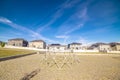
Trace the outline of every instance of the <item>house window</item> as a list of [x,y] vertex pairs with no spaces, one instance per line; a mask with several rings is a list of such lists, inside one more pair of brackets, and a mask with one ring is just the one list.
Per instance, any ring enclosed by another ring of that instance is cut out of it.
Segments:
[[15,43],[12,45],[15,46]]
[[19,45],[20,46],[22,46],[20,42]]
[[59,49],[59,47],[56,48]]
[[78,50],[78,47],[75,48]]

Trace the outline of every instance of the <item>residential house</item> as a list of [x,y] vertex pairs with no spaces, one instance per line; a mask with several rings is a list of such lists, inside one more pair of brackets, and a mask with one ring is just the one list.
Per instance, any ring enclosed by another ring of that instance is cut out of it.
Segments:
[[51,51],[60,51],[61,52],[67,49],[67,46],[65,45],[55,44],[51,44],[47,46],[47,49]]
[[120,43],[112,42],[114,43],[110,43],[111,49],[114,51],[120,51]]
[[96,43],[92,45],[91,48],[95,50],[104,51],[110,51],[111,50],[111,46],[109,44],[103,43]]
[[14,39],[9,39],[7,45],[20,47],[27,47],[28,43],[28,41],[27,41],[22,38],[16,38]]
[[29,42],[29,47],[41,49],[45,49],[46,47],[46,43],[42,40],[34,40]]
[[73,42],[75,43],[68,44],[68,49],[75,50],[81,50],[85,48],[83,48],[81,43],[77,43]]

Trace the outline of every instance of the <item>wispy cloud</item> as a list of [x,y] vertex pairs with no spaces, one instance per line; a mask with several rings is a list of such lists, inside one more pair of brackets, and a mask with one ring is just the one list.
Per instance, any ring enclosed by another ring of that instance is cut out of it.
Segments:
[[18,30],[20,30],[24,32],[26,32],[30,35],[31,35],[32,38],[37,38],[38,39],[39,38],[45,40],[49,42],[55,42],[55,41],[42,36],[42,35],[36,32],[29,29],[25,27],[12,22],[12,21],[6,18],[2,17],[0,17],[0,23],[3,23],[9,25],[9,26]]
[[62,9],[69,8],[73,7],[76,3],[80,2],[82,0],[68,0],[59,7]]
[[67,41],[69,37],[68,35],[58,35],[54,37],[61,39],[63,39],[65,40],[61,43],[63,44],[67,44]]
[[70,34],[84,27],[86,23],[89,19],[88,10],[89,7],[87,6],[91,4],[92,0],[89,0],[85,2],[77,3],[80,5],[76,6],[76,12],[71,15],[65,22],[60,25],[58,29],[58,33],[56,34],[61,35],[67,36],[68,35],[70,36],[67,38],[63,38],[63,40],[65,43],[69,43],[69,42],[77,40],[76,42],[80,42],[78,41],[85,43],[83,44],[88,43],[89,43],[89,41],[82,37],[83,38],[79,38],[79,36],[77,36],[74,38],[75,35],[74,34]]
[[40,32],[44,29],[48,27],[52,24],[59,18],[62,16],[65,10],[72,7],[81,0],[68,0],[66,1],[58,7],[56,12],[52,15],[52,18],[48,23],[37,29],[37,32]]
[[7,19],[8,18],[0,17],[0,18],[0,22],[8,24],[12,23],[13,22]]
[[79,37],[78,41],[77,39],[76,41],[83,44],[84,45],[88,44],[88,40],[83,37]]
[[62,35],[58,35],[58,36],[55,37],[57,38],[68,38],[69,36]]
[[[74,31],[78,30],[83,27],[84,27],[85,24],[88,18],[87,11],[87,6],[85,6],[82,10],[78,10],[75,14],[71,15],[71,17],[65,22],[61,25],[58,32],[60,33],[58,34],[65,35],[63,36],[69,35],[69,40],[70,38],[70,33],[74,32]],[[65,43],[67,43],[68,38],[63,38]],[[74,22],[75,21],[74,25],[69,22]],[[67,28],[67,29],[64,28],[68,27]],[[65,26],[66,25],[68,26]],[[64,31],[61,31],[62,30]],[[61,32],[62,32],[62,33],[61,34]],[[63,32],[64,32],[64,33],[63,34]]]
[[87,11],[87,7],[84,7],[83,9],[79,11],[75,14],[74,14],[73,18],[76,18],[77,21],[75,22],[79,24],[74,25],[73,29],[72,27],[68,32],[65,33],[68,33],[66,34],[71,33],[83,27],[85,24],[88,18]]
[[91,40],[86,38],[86,37],[81,36],[78,38],[79,39],[75,41],[83,44],[82,45],[86,46],[87,44],[88,46],[96,42],[92,41]]
[[67,34],[72,33],[72,32],[77,30],[81,28],[81,26],[82,28],[84,24],[80,24],[78,25],[77,25],[71,29],[65,32],[65,34]]
[[82,20],[86,20],[88,16],[87,13],[87,7],[84,7],[84,9],[78,12],[78,17],[84,19]]
[[68,34],[73,32],[83,27],[85,23],[86,19],[87,21],[87,15],[88,17],[87,12],[87,8],[85,8],[81,11],[77,13],[80,13],[78,14],[78,18],[80,18],[80,22],[78,19],[78,23],[80,24],[74,25],[74,27],[73,27],[69,30],[64,33],[67,34]]
[[[71,33],[81,28],[85,25],[86,22],[88,17],[87,13],[87,9],[85,6],[82,10],[78,10],[75,14],[71,15],[71,17],[69,17],[69,19],[64,22],[60,27],[59,25],[58,34],[64,35],[70,34]],[[74,24],[72,23],[70,22],[74,22]],[[66,28],[66,29],[65,30],[65,28]],[[62,31],[62,34],[61,33]],[[63,32],[64,32],[64,33],[63,34]]]

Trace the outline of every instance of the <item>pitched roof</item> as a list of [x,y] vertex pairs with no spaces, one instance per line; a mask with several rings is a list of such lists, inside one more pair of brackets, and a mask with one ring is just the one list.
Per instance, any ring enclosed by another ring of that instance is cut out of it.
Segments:
[[81,43],[74,42],[69,45],[81,45]]
[[49,46],[60,46],[60,44],[52,44]]
[[110,45],[106,43],[98,42],[100,43],[94,43],[97,45]]
[[7,40],[9,41],[12,40],[25,40],[22,38],[16,38],[12,39]]
[[29,41],[32,42],[45,42],[42,40],[32,40],[34,41]]
[[118,42],[113,42],[108,44],[112,45],[120,45],[120,43]]
[[67,45],[55,44],[52,44],[48,45],[48,47],[67,47]]

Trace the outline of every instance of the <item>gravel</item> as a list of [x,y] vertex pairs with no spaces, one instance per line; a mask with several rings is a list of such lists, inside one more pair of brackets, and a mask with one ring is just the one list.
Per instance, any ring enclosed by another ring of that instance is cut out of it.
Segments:
[[[68,63],[65,64],[64,67],[59,69],[54,63],[55,62],[50,59],[47,60],[49,64],[46,64],[45,60],[43,60],[43,54],[33,54],[35,55],[31,55],[23,57],[0,62],[0,80],[21,80],[24,76],[29,75],[36,70],[40,70],[39,72],[29,79],[30,80],[120,80],[120,55],[93,55],[78,55],[80,62],[79,64],[76,60],[73,64]],[[56,61],[59,66],[63,65],[62,64],[63,58],[60,58],[60,59]],[[72,59],[69,59],[68,62],[72,62]],[[67,65],[68,64],[70,65],[70,67]],[[52,65],[54,66],[49,66]]]

